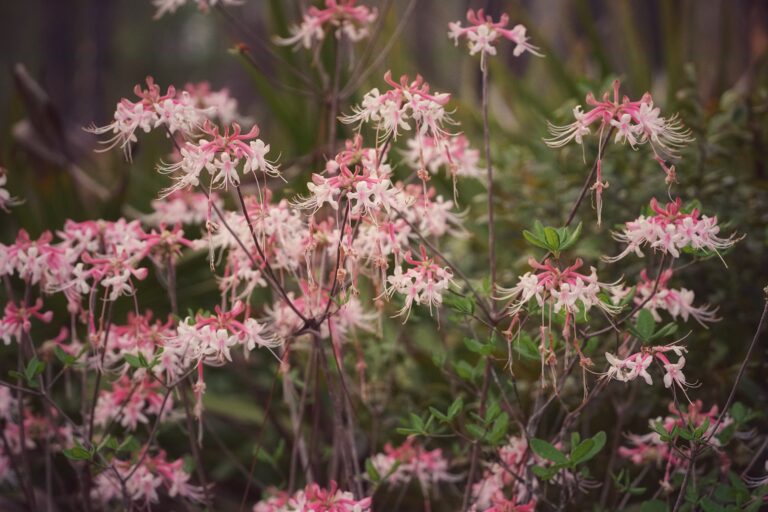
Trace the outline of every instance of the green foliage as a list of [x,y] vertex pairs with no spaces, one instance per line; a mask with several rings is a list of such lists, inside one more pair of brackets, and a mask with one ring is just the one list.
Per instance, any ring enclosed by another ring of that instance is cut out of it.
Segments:
[[556,228],[542,226],[544,225],[538,220],[534,222],[533,231],[523,230],[523,237],[533,246],[545,249],[553,254],[555,258],[559,258],[561,252],[566,250],[575,245],[581,235],[582,227],[581,221],[574,229],[567,227]]

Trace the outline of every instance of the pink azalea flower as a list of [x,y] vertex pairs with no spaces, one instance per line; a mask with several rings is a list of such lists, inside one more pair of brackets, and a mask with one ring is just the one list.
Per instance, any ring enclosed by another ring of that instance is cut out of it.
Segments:
[[379,140],[385,140],[391,136],[395,139],[403,131],[413,130],[417,136],[430,136],[441,141],[449,135],[442,126],[454,123],[444,108],[450,99],[450,93],[430,93],[430,87],[419,74],[410,82],[406,75],[401,76],[399,84],[392,79],[391,71],[387,71],[383,78],[391,88],[382,94],[377,88],[366,93],[361,104],[352,108],[353,113],[339,118],[343,123],[357,125],[358,129],[364,124],[370,124],[377,132]]
[[404,305],[395,316],[404,316],[406,322],[414,304],[427,304],[432,315],[432,309],[439,307],[442,303],[442,296],[448,289],[453,281],[453,275],[449,268],[437,266],[433,259],[428,257],[424,246],[420,246],[421,259],[413,258],[410,251],[406,252],[404,256],[405,262],[412,266],[404,272],[402,266],[396,266],[393,274],[387,278],[389,287],[386,291],[387,297],[391,297],[396,293],[404,295]]
[[543,58],[539,48],[528,43],[529,39],[526,35],[526,28],[519,24],[510,29],[506,28],[509,22],[508,14],[502,14],[498,22],[494,22],[491,16],[486,16],[482,8],[476,11],[469,9],[467,13],[467,19],[471,26],[462,27],[461,22],[455,22],[449,23],[449,37],[453,39],[457,46],[460,38],[466,38],[469,49],[470,55],[481,54],[481,65],[484,70],[486,66],[486,55],[497,55],[496,45],[499,38],[505,38],[515,43],[513,54],[516,58],[526,51]]
[[207,118],[215,114],[214,108],[202,109],[196,107],[192,98],[187,92],[178,93],[174,87],[170,86],[165,94],[161,94],[159,86],[155,84],[152,77],[146,77],[147,88],[143,90],[139,84],[134,87],[134,92],[138,99],[135,103],[123,97],[117,104],[113,122],[101,127],[91,126],[86,130],[97,135],[108,134],[112,137],[102,142],[105,146],[101,151],[106,151],[118,146],[123,150],[126,158],[131,159],[131,143],[137,141],[136,131],[141,131],[145,133],[162,126],[172,134],[177,132],[190,135],[197,131]]
[[356,5],[356,0],[325,0],[325,8],[310,6],[304,15],[300,25],[295,25],[290,28],[291,35],[286,38],[275,37],[274,40],[277,45],[288,46],[294,45],[296,49],[302,47],[308,49],[323,42],[328,32],[332,31],[337,39],[345,37],[353,42],[357,42],[369,36],[370,27],[376,19],[377,15],[376,9],[371,9],[363,5]]
[[[581,145],[585,136],[591,134],[591,126],[596,126],[602,145],[604,133],[611,128],[615,130],[614,143],[628,142],[634,150],[639,145],[650,144],[654,157],[665,173],[667,183],[675,182],[675,168],[665,163],[667,159],[677,157],[677,151],[692,140],[690,133],[675,116],[668,118],[661,117],[659,108],[654,106],[653,99],[650,93],[645,93],[640,100],[634,101],[625,96],[620,99],[619,94],[620,83],[617,79],[613,85],[613,100],[607,91],[599,102],[591,92],[586,96],[586,103],[592,108],[584,113],[582,106],[576,106],[573,110],[575,121],[567,125],[559,126],[549,123],[551,138],[545,139],[545,143],[551,147],[562,147],[573,141]],[[602,191],[609,186],[607,181],[603,181],[601,160],[597,160],[596,181],[592,188],[595,192],[598,220],[598,226],[601,222],[602,200]],[[602,146],[599,151],[602,155]]]
[[241,126],[236,123],[226,127],[221,134],[218,126],[206,121],[201,128],[203,137],[195,142],[186,142],[180,151],[180,161],[170,164],[165,164],[157,167],[161,173],[173,175],[175,183],[163,192],[163,197],[183,189],[200,184],[200,175],[203,170],[207,170],[211,177],[210,188],[215,189],[227,189],[231,186],[237,187],[240,183],[240,174],[261,172],[269,176],[276,177],[280,176],[280,171],[274,163],[265,158],[271,147],[258,139],[259,129],[255,124],[248,133],[241,133]]
[[[649,278],[647,270],[644,269],[636,286],[633,301],[636,305],[642,305],[644,309],[650,311],[654,319],[658,322],[663,321],[658,311],[665,311],[674,319],[680,317],[686,322],[690,316],[705,328],[707,323],[715,322],[719,320],[716,315],[717,309],[706,305],[697,307],[693,305],[694,297],[694,292],[685,288],[674,289],[669,287],[669,282],[674,273],[672,269],[666,269],[658,280]],[[619,302],[630,292],[631,288],[624,286],[618,286],[610,289],[614,302]]]
[[734,233],[728,238],[721,238],[717,236],[720,230],[717,217],[703,216],[697,208],[688,213],[682,212],[682,203],[680,198],[662,208],[654,197],[650,203],[653,215],[647,217],[643,214],[635,220],[627,222],[623,230],[613,235],[616,240],[626,244],[625,249],[615,257],[604,257],[606,261],[615,262],[634,252],[639,258],[643,256],[642,247],[646,246],[679,259],[681,250],[688,247],[697,250],[711,251],[719,255],[718,251],[730,248],[740,239]]

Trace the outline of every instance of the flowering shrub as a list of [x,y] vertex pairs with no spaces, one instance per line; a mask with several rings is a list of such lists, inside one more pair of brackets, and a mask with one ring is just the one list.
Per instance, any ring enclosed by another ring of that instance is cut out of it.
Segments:
[[[592,167],[581,171],[582,190],[554,226],[527,217],[517,237],[528,244],[510,259],[512,244],[496,231],[509,220],[497,194],[516,179],[491,149],[489,57],[507,53],[502,40],[511,40],[513,57],[547,57],[524,26],[474,10],[448,26],[449,39],[467,41],[470,57],[479,53],[481,137],[458,123],[467,107],[448,92],[435,92],[423,75],[376,74],[371,88],[358,90],[352,51],[375,48],[382,12],[353,0],[330,0],[308,7],[286,37],[275,34],[273,44],[311,52],[310,68],[321,77],[328,127],[310,158],[287,159],[279,138],[242,113],[227,89],[215,90],[206,83],[161,87],[150,77],[117,103],[111,121],[85,130],[100,140],[103,161],[162,179],[146,213],[132,207],[117,219],[67,220],[35,235],[20,227],[0,249],[4,307],[0,327],[2,358],[12,369],[0,379],[0,486],[26,507],[147,510],[171,504],[186,509],[251,509],[255,512],[299,511],[448,510],[499,512],[572,509],[705,510],[759,509],[765,505],[766,477],[753,470],[766,446],[759,413],[734,400],[768,315],[766,305],[750,340],[727,341],[743,361],[725,400],[705,393],[714,377],[695,362],[707,347],[681,328],[703,330],[722,319],[688,284],[686,269],[695,264],[719,273],[744,237],[681,187],[672,193],[694,132],[647,93],[635,101],[619,95],[619,82],[599,101],[590,93],[569,125],[548,124],[551,136],[535,143],[558,151],[575,141]],[[638,218],[603,215],[604,165],[646,144],[665,176],[642,176],[668,193],[666,206],[650,194],[629,208],[643,211]],[[6,188],[15,175],[0,168],[0,214],[10,218],[24,203]],[[131,161],[139,144],[154,137],[165,146],[151,169]],[[239,430],[234,448],[220,438],[222,415],[256,424]],[[226,458],[243,487],[225,486],[228,475],[211,469],[212,459]],[[414,380],[413,401],[387,387],[404,373]],[[239,8],[240,0],[198,1],[202,11]],[[185,1],[151,0],[158,17],[175,12]],[[660,409],[668,404],[669,417],[650,420],[650,432],[633,433]],[[185,278],[203,290],[204,298],[184,295]],[[588,194],[593,196],[597,221],[585,213]],[[241,44],[234,51],[252,65],[251,52]],[[596,416],[616,414],[610,428]],[[610,217],[613,240],[600,224]],[[593,129],[599,134],[595,148],[588,141]],[[441,343],[421,343],[429,335]]]

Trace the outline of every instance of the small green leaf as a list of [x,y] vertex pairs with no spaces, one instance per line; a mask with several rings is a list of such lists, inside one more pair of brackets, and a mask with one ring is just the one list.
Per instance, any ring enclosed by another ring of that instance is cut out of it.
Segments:
[[556,230],[550,227],[546,227],[544,230],[545,240],[549,250],[553,252],[559,251],[560,247],[560,238]]
[[476,353],[480,353],[482,350],[484,345],[477,340],[473,338],[465,337],[464,342],[465,346],[472,352]]
[[539,353],[538,348],[528,333],[521,333],[518,339],[513,346],[516,352],[524,358],[531,360],[539,361],[541,357]]
[[448,421],[448,417],[440,411],[434,407],[430,406],[429,410],[432,415],[438,419],[443,422],[447,422]]
[[44,371],[45,363],[41,361],[35,356],[33,356],[28,363],[25,372],[26,379],[31,382]]
[[531,438],[530,441],[530,446],[534,453],[545,459],[552,461],[558,464],[567,464],[568,460],[566,456],[551,444],[541,439]]
[[580,443],[581,439],[580,434],[577,432],[572,432],[571,435],[571,447],[572,453],[574,448],[575,447]]
[[591,438],[594,443],[591,450],[587,453],[586,457],[581,461],[583,462],[589,460],[599,453],[602,450],[606,443],[607,437],[604,431],[600,431]]
[[531,471],[538,477],[543,480],[548,480],[552,478],[556,474],[558,470],[554,467],[550,467],[534,466]]
[[639,337],[644,341],[650,340],[655,328],[655,321],[650,311],[646,309],[641,309],[636,320],[635,330]]
[[509,418],[507,413],[503,413],[498,416],[494,422],[489,434],[489,439],[494,443],[501,441],[506,435],[509,425]]
[[463,398],[459,396],[450,406],[447,412],[447,416],[450,421],[458,415],[463,409],[464,405]]
[[548,249],[548,246],[546,242],[529,231],[523,229],[523,236],[527,242],[536,247],[544,249]]
[[410,413],[411,424],[414,429],[418,431],[422,431],[424,427],[424,422],[422,418],[414,413]]
[[487,433],[484,428],[476,424],[471,423],[466,425],[466,428],[469,433],[474,439],[479,440],[483,439]]
[[726,512],[726,508],[721,506],[713,501],[709,498],[705,496],[700,500],[699,504],[704,512]]
[[493,401],[489,406],[486,411],[484,420],[486,424],[492,421],[501,413],[501,409],[497,401]]
[[672,323],[668,323],[654,333],[651,338],[653,340],[657,340],[657,339],[669,337],[675,334],[678,329],[677,324],[670,322]]
[[472,297],[460,295],[454,292],[443,295],[443,303],[451,309],[460,313],[468,315],[472,315],[475,310],[475,302]]
[[69,366],[75,363],[77,359],[76,357],[66,352],[59,346],[55,344],[54,349],[54,353],[58,360],[62,362],[65,366]]
[[571,454],[571,459],[574,464],[579,464],[586,461],[586,457],[593,448],[594,446],[594,441],[591,439],[587,439],[582,442],[572,449]]
[[373,464],[371,459],[367,459],[365,463],[366,472],[370,480],[375,484],[381,481],[381,476],[378,471]]
[[467,362],[463,360],[454,363],[454,368],[459,376],[463,379],[470,381],[474,379],[474,368]]
[[565,232],[565,237],[560,236],[562,240],[560,246],[560,251],[565,250],[573,246],[577,242],[580,237],[582,229],[582,223],[580,222],[574,230],[575,231],[570,232],[567,228],[563,228]]
[[126,353],[127,354],[122,354],[124,359],[131,367],[136,368],[141,368],[142,366],[140,358],[134,355]]
[[68,458],[72,460],[90,460],[92,456],[90,452],[81,446],[77,445],[71,448],[63,450],[63,454]]

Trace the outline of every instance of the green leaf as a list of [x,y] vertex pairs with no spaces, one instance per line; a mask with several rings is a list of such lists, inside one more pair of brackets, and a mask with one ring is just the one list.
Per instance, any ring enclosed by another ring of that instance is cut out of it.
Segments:
[[650,339],[655,340],[662,338],[670,337],[675,334],[678,329],[677,324],[670,322],[665,325],[654,333]]
[[92,454],[82,446],[77,445],[71,448],[63,450],[63,454],[68,458],[72,460],[91,460]]
[[572,451],[573,453],[573,448],[579,444],[581,440],[580,434],[577,432],[572,432],[571,435],[571,443]]
[[45,363],[41,361],[35,356],[33,356],[30,361],[29,361],[25,370],[25,375],[28,381],[33,381],[43,372],[45,367]]
[[371,459],[367,459],[365,463],[366,472],[370,480],[375,484],[381,481],[381,476],[378,471],[373,464]]
[[454,363],[454,368],[459,376],[463,379],[470,381],[474,379],[474,369],[467,361],[461,360]]
[[434,407],[430,406],[429,410],[432,415],[438,419],[443,422],[448,422],[448,417],[440,411]]
[[134,355],[126,353],[127,354],[123,354],[123,357],[126,362],[133,368],[141,368],[142,366],[140,358]]
[[513,346],[516,352],[524,358],[530,360],[539,361],[541,356],[540,356],[537,345],[527,333],[521,333],[518,339]]
[[560,247],[560,251],[565,250],[573,246],[577,242],[580,237],[582,230],[582,224],[580,221],[579,223],[572,233],[566,230],[567,236],[561,244]]
[[529,231],[527,230],[523,230],[523,236],[527,242],[536,247],[544,249],[548,249],[548,246],[546,242]]
[[698,502],[704,512],[725,512],[727,509],[721,506],[713,501],[709,498],[705,496]]
[[495,420],[488,436],[491,441],[495,444],[505,438],[509,425],[509,418],[507,413],[502,413]]
[[476,353],[480,353],[483,349],[484,345],[477,340],[473,338],[465,337],[464,342],[465,346],[472,352]]
[[735,402],[730,409],[730,414],[731,416],[737,424],[742,424],[747,416],[747,409],[742,402]]
[[534,453],[545,459],[552,461],[558,464],[567,464],[568,461],[567,457],[550,443],[541,439],[535,438],[530,438],[530,446]]
[[59,345],[54,345],[54,353],[58,360],[64,364],[65,366],[69,366],[75,363],[77,359],[76,357],[64,351]]
[[571,459],[574,464],[579,464],[586,461],[586,457],[593,448],[594,446],[594,441],[591,439],[587,439],[582,442],[573,448],[571,452]]
[[493,401],[489,406],[486,411],[484,420],[486,424],[490,423],[492,421],[501,413],[501,409],[497,401]]
[[457,416],[463,409],[464,405],[463,398],[459,396],[450,406],[447,412],[448,419],[451,420]]
[[553,467],[533,466],[532,471],[535,475],[541,479],[546,480],[550,479],[557,473],[558,469]]
[[700,439],[707,431],[710,425],[710,420],[709,418],[705,418],[705,419],[700,426],[695,429],[694,434],[694,438],[696,439]]
[[414,429],[415,430],[419,431],[423,431],[424,427],[424,422],[422,418],[414,413],[410,413],[409,415],[411,422],[411,424]]
[[655,328],[655,321],[650,311],[646,309],[641,309],[637,318],[635,328],[636,332],[641,339],[645,341],[650,340]]
[[138,450],[140,446],[139,441],[132,436],[130,434],[116,449],[117,452],[132,452]]
[[486,434],[486,429],[476,424],[471,423],[466,425],[466,428],[469,433],[474,439],[479,440],[483,439]]
[[573,463],[580,464],[588,461],[597,455],[603,448],[606,442],[606,435],[604,431],[600,431],[593,437],[585,440],[572,450],[571,457]]
[[560,248],[560,238],[556,230],[550,227],[546,227],[544,230],[545,240],[549,250],[553,252],[558,252]]
[[443,295],[443,303],[451,309],[460,313],[468,315],[472,315],[475,310],[475,302],[472,297],[460,295],[454,292]]

